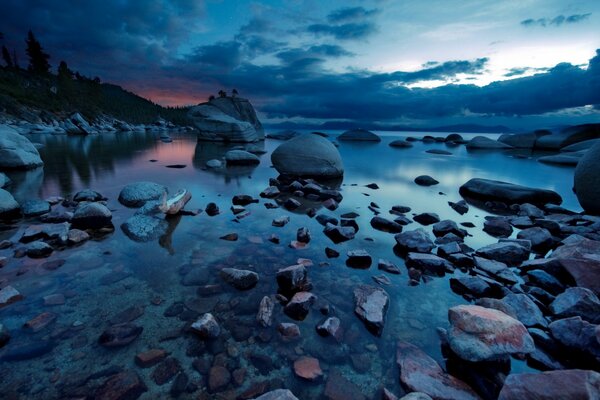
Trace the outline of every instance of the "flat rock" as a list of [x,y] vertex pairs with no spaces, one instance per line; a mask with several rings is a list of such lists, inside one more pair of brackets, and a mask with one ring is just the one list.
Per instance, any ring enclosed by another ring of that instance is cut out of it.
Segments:
[[99,344],[105,347],[120,347],[128,345],[132,342],[142,333],[143,329],[142,327],[129,323],[123,323],[114,325],[105,330],[100,336],[98,340]]
[[220,273],[221,277],[228,283],[234,287],[239,290],[247,290],[253,288],[258,282],[259,278],[258,274],[252,271],[247,270],[243,270],[232,268],[223,268]]
[[148,390],[145,384],[138,374],[133,371],[127,370],[111,376],[96,390],[94,398],[106,400],[135,400]]
[[346,131],[340,135],[336,138],[340,141],[361,141],[376,142],[380,142],[381,138],[372,132],[364,129],[355,129]]
[[167,188],[165,186],[152,182],[143,181],[141,182],[137,182],[126,185],[121,191],[118,198],[119,202],[124,205],[130,207],[142,207],[146,202],[159,199],[167,192]]
[[375,286],[365,285],[361,285],[354,289],[355,313],[363,322],[368,330],[376,336],[381,336],[384,327],[385,317],[389,303],[389,298],[385,290]]
[[600,323],[600,301],[594,292],[588,289],[580,287],[572,287],[567,289],[556,297],[549,307],[550,312],[559,318],[563,318],[579,316],[583,319],[596,324]]
[[294,362],[293,367],[295,375],[301,378],[309,381],[313,381],[317,380],[323,376],[323,372],[320,367],[319,360],[313,357],[308,357],[304,356],[299,358]]
[[509,205],[516,204],[530,203],[535,205],[542,206],[549,203],[559,205],[563,202],[560,195],[553,191],[542,189],[532,188],[505,182],[478,178],[474,178],[461,186],[459,192],[463,197],[483,201],[498,201],[503,202]]
[[526,399],[545,400],[568,399],[596,399],[600,397],[600,374],[594,371],[574,369],[572,370],[563,370],[538,373],[510,374],[505,381],[499,396],[498,400],[521,400]]
[[428,233],[420,228],[415,230],[410,231],[406,231],[396,235],[395,239],[399,248],[403,251],[408,252],[412,252],[429,253],[433,249],[434,245]]

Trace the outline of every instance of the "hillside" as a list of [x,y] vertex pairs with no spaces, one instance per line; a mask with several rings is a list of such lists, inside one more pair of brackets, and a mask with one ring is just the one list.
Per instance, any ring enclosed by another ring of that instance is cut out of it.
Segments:
[[79,76],[71,79],[63,78],[53,74],[33,74],[25,70],[10,68],[0,68],[0,114],[32,122],[46,121],[57,117],[63,118],[76,112],[80,113],[88,120],[92,121],[100,115],[105,115],[134,124],[149,124],[161,117],[178,125],[190,125],[187,116],[188,107],[163,107],[126,90],[116,85],[105,83]]

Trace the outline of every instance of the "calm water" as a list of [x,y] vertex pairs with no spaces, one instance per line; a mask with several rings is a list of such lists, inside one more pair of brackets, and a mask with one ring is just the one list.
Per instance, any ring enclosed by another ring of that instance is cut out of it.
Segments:
[[[267,210],[262,203],[249,205],[250,215],[236,223],[230,210],[232,195],[243,194],[258,195],[278,173],[270,165],[270,152],[282,142],[267,139],[263,144],[265,152],[258,167],[210,171],[203,168],[207,160],[222,157],[229,147],[196,141],[194,135],[173,136],[173,143],[163,143],[151,134],[108,134],[90,137],[36,136],[31,140],[45,145],[40,151],[45,163],[45,169],[10,175],[14,182],[11,191],[19,201],[58,195],[67,196],[88,187],[103,193],[113,213],[114,234],[54,254],[46,260],[13,259],[0,272],[0,282],[12,284],[26,299],[0,310],[0,321],[11,331],[11,340],[4,351],[16,346],[42,346],[41,356],[23,361],[1,361],[0,388],[3,393],[20,393],[23,398],[56,399],[87,383],[90,391],[105,379],[106,373],[87,379],[93,374],[114,367],[137,370],[150,390],[142,398],[168,397],[171,383],[158,386],[151,377],[154,368],[141,369],[134,364],[135,354],[153,348],[164,348],[176,359],[192,381],[204,386],[207,379],[191,366],[199,358],[212,362],[214,355],[223,358],[229,369],[246,368],[246,377],[241,387],[231,386],[237,394],[259,381],[281,381],[301,399],[320,397],[325,383],[306,384],[293,377],[291,358],[301,353],[318,357],[326,375],[335,368],[371,398],[382,385],[400,393],[395,357],[395,340],[404,339],[421,347],[438,361],[442,361],[436,327],[447,327],[447,308],[466,301],[449,290],[448,278],[436,278],[425,284],[410,287],[403,260],[393,253],[394,235],[373,230],[368,224],[373,214],[366,208],[372,200],[380,205],[384,218],[392,205],[409,205],[415,213],[435,212],[442,218],[476,223],[465,243],[475,248],[497,240],[481,232],[485,212],[472,207],[463,217],[454,212],[446,202],[459,200],[458,187],[472,177],[490,178],[555,190],[563,196],[565,207],[580,210],[571,189],[573,169],[544,165],[530,158],[515,158],[510,152],[486,151],[468,152],[464,146],[448,147],[442,143],[425,144],[417,141],[412,149],[390,149],[388,142],[411,133],[384,133],[382,143],[341,143],[339,147],[346,171],[342,187],[343,200],[335,213],[322,208],[319,212],[335,216],[355,210],[360,229],[354,240],[334,246],[322,233],[322,226],[305,215],[280,209]],[[262,331],[254,321],[260,298],[277,292],[275,273],[278,268],[296,264],[298,258],[310,258],[315,264],[308,269],[314,292],[341,320],[346,335],[343,345],[317,336],[315,326],[323,317],[316,308],[299,324],[303,338],[293,343],[282,342],[274,327],[278,322],[292,322],[277,305],[273,327]],[[186,209],[203,209],[208,202],[216,202],[223,213],[213,218],[206,215],[176,217],[169,221],[169,232],[157,240],[141,244],[130,240],[119,227],[135,211],[118,204],[117,197],[124,184],[147,179],[168,186],[172,194],[182,187],[191,191],[193,196]],[[382,338],[373,337],[354,315],[352,289],[361,283],[374,284],[372,277],[381,274],[375,265],[378,258],[393,260],[403,271],[402,275],[388,275],[393,284],[385,287],[391,301]],[[181,284],[189,269],[202,269],[203,284],[222,283],[216,271],[224,265],[252,269],[260,274],[259,285],[246,293],[227,288],[212,297],[198,297],[196,287]],[[129,319],[118,314],[127,309],[144,311],[134,322],[145,329],[139,338],[126,347],[108,350],[97,345],[98,336],[115,320]],[[189,334],[173,335],[201,312],[212,311],[223,327],[222,339],[205,349],[198,340]],[[345,251],[363,248],[372,255],[375,263],[369,270],[356,270],[345,267]],[[56,321],[37,333],[26,333],[20,326],[45,310],[57,314]],[[299,227],[308,227],[313,238],[308,249],[296,250],[287,247]],[[412,179],[424,173],[435,177],[441,184],[428,188],[416,186]],[[17,240],[23,229],[32,221],[0,232],[0,238]],[[67,300],[64,305],[43,306],[43,297],[62,293]],[[283,228],[271,227],[272,218],[288,214],[292,221]],[[56,258],[67,261],[57,270],[48,270],[41,265]],[[334,247],[343,255],[338,259],[326,259],[324,247]],[[237,242],[222,241],[218,237],[235,232],[241,236]],[[448,149],[453,156],[427,154],[425,149]],[[278,246],[266,240],[273,232],[282,239]],[[513,372],[529,368],[513,360]],[[164,313],[179,307],[183,312],[169,317]],[[363,187],[372,182],[379,184],[379,191]],[[170,164],[186,164],[184,169],[165,168]],[[0,256],[12,256],[12,250],[0,250]],[[180,398],[197,398],[199,391]],[[404,230],[420,227],[414,222]],[[369,372],[360,372],[366,363]],[[260,355],[271,357],[271,364]]]

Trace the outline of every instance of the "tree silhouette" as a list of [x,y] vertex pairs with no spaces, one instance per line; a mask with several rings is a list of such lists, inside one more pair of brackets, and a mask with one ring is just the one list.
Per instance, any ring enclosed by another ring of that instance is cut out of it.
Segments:
[[208,97],[208,101],[211,101],[215,99],[215,96],[213,95],[211,95]]
[[2,57],[5,63],[8,68],[12,68],[13,67],[13,63],[11,58],[10,53],[8,49],[4,44],[2,47]]
[[20,69],[16,52],[17,51],[13,49],[13,64],[16,69]]
[[27,47],[26,52],[29,58],[29,64],[28,69],[35,73],[44,74],[49,72],[50,66],[48,61],[50,57],[47,53],[45,53],[39,41],[35,37],[32,31],[30,30],[27,37],[26,42]]
[[232,91],[232,97],[236,97],[239,93],[238,93],[237,89],[234,88]]
[[74,73],[68,67],[66,62],[65,61],[61,61],[58,68],[58,78],[61,79],[68,80],[72,80],[74,76]]
[[220,90],[218,93],[219,96],[222,97],[226,97],[226,92],[224,90]]

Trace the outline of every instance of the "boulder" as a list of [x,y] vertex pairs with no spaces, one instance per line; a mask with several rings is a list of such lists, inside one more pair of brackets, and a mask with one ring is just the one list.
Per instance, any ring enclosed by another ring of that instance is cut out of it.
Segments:
[[497,261],[513,266],[518,265],[529,258],[529,251],[525,248],[513,242],[500,242],[486,246],[485,246],[477,250],[476,254],[482,257],[492,260]]
[[255,155],[249,152],[242,150],[229,150],[225,155],[226,166],[245,166],[256,165],[260,163],[260,159]]
[[562,199],[560,195],[554,191],[527,187],[505,182],[479,178],[473,178],[459,188],[459,192],[463,197],[482,201],[498,201],[503,202],[509,205],[516,204],[530,203],[534,205],[541,206],[549,203],[558,205],[562,203]]
[[386,313],[389,303],[389,298],[385,290],[378,287],[367,285],[359,285],[354,291],[355,308],[354,310],[357,315],[363,322],[368,330],[376,336],[381,336],[384,326]]
[[415,230],[403,232],[399,234],[395,235],[395,239],[400,250],[406,252],[412,252],[429,253],[433,249],[434,245],[429,234],[421,228]]
[[11,218],[19,216],[20,211],[20,207],[12,195],[7,191],[3,189],[0,189],[0,218]]
[[284,141],[289,140],[298,136],[301,135],[299,132],[292,130],[284,130],[279,132],[271,133],[267,134],[266,137],[270,139],[280,140]]
[[600,323],[600,301],[594,292],[588,289],[581,287],[572,287],[567,289],[556,297],[549,307],[550,312],[559,318],[563,318],[579,316],[583,319],[596,324]]
[[510,374],[505,381],[502,389],[497,400],[525,400],[529,399],[542,400],[573,399],[595,399],[600,398],[600,374],[594,371],[574,369],[572,370],[564,370],[550,371],[539,373]]
[[0,188],[2,188],[6,187],[11,184],[11,181],[4,173],[0,172]]
[[212,314],[206,313],[199,318],[191,325],[190,329],[202,339],[215,339],[220,335],[221,329],[218,323]]
[[21,205],[21,211],[25,217],[29,217],[42,215],[50,212],[51,208],[50,204],[46,201],[42,200],[28,200]]
[[316,300],[316,296],[309,292],[297,292],[292,298],[286,305],[284,308],[284,311],[290,318],[301,321],[308,315],[310,308]]
[[264,139],[264,130],[250,102],[246,99],[235,97],[218,97],[207,102],[191,108],[187,114],[199,132],[198,136],[198,140],[232,142],[256,142]]
[[512,354],[524,354],[533,352],[535,348],[533,340],[522,323],[500,311],[473,305],[459,305],[449,309],[448,316],[451,326],[448,332],[448,341],[451,349],[462,359],[473,362],[485,361],[501,359]]
[[398,148],[409,148],[413,147],[413,144],[411,142],[401,139],[397,140],[395,140],[389,143],[390,148],[391,147]]
[[476,400],[480,398],[467,384],[447,373],[443,371],[434,359],[430,357],[417,347],[407,342],[400,341],[397,345],[396,362],[400,371],[400,381],[406,390],[424,393],[433,399],[458,400]]
[[452,272],[454,269],[453,265],[448,261],[442,258],[432,254],[423,253],[409,252],[406,257],[406,264],[407,268],[414,268],[419,270],[428,275],[437,275],[441,276],[445,274],[445,272]]
[[25,137],[20,134],[14,129],[7,125],[0,125],[0,170],[17,169],[30,169],[38,167],[43,164],[38,151],[32,143]]
[[74,213],[72,220],[72,224],[73,228],[84,229],[97,229],[111,224],[112,214],[108,208],[104,204],[93,202],[95,203],[84,203],[78,206]]
[[271,160],[276,170],[281,174],[303,177],[326,178],[337,178],[343,176],[344,168],[340,154],[336,147],[328,140],[320,136],[311,134],[304,134],[285,142],[276,148],[271,155]]
[[126,235],[131,239],[137,242],[147,242],[158,238],[166,233],[168,229],[168,223],[166,220],[154,216],[138,214],[127,219],[121,226],[121,228]]
[[583,141],[570,145],[560,148],[560,152],[568,153],[573,152],[579,152],[586,151],[592,148],[595,144],[600,143],[600,138],[596,139],[592,139]]
[[600,325],[593,324],[584,320],[578,316],[556,320],[548,325],[553,338],[563,345],[566,348],[586,357],[593,357],[597,365],[600,361],[600,335],[597,333],[600,332]]
[[596,139],[600,138],[600,124],[588,124],[578,125],[566,128],[560,132],[538,138],[535,148],[539,149],[558,150],[564,147],[587,140]]
[[551,134],[551,132],[546,130],[538,130],[533,132],[516,134],[504,134],[499,137],[498,141],[505,144],[515,148],[519,148],[534,149],[536,142],[539,137]]
[[379,216],[376,216],[371,219],[370,223],[373,228],[384,232],[393,233],[399,233],[403,230],[402,225],[396,222]]
[[536,161],[546,164],[554,165],[573,166],[577,166],[580,161],[581,155],[578,156],[573,153],[569,153],[565,154],[559,154],[539,157]]
[[167,192],[167,188],[165,186],[155,183],[142,181],[144,182],[137,182],[126,185],[121,191],[118,199],[120,203],[128,207],[140,207],[150,200],[158,200]]
[[96,191],[89,189],[84,189],[79,191],[73,196],[73,200],[74,202],[78,202],[87,201],[92,202],[105,200],[104,196],[103,196],[99,193]]
[[531,242],[531,248],[536,252],[544,254],[551,249],[554,244],[554,240],[551,233],[546,229],[539,227],[533,227],[520,231],[517,235],[517,239],[528,240]]
[[438,181],[432,177],[427,175],[422,175],[415,178],[414,181],[417,185],[422,186],[428,187],[429,186],[433,186],[439,184],[439,181]]
[[381,138],[377,135],[367,130],[363,129],[354,129],[346,131],[339,136],[338,135],[338,140],[343,141],[361,141],[380,142]]
[[489,138],[484,136],[477,136],[472,139],[466,144],[467,149],[509,149],[513,147],[506,144]]
[[342,227],[334,225],[328,222],[324,229],[324,234],[336,244],[350,240],[354,238],[355,234],[355,229],[350,226],[346,226]]
[[258,283],[259,277],[257,273],[252,271],[232,268],[223,268],[220,273],[221,277],[228,283],[234,287],[239,290],[247,290],[253,288]]
[[587,213],[595,215],[600,215],[600,174],[597,172],[600,171],[600,143],[596,143],[580,160],[575,170],[574,181],[574,189],[577,197],[582,207]]
[[503,312],[519,321],[527,327],[533,327],[537,326],[542,327],[546,327],[547,323],[541,311],[534,301],[524,294],[509,293],[509,294],[499,300],[495,299],[484,298],[477,301],[476,304],[487,308],[492,308]]

